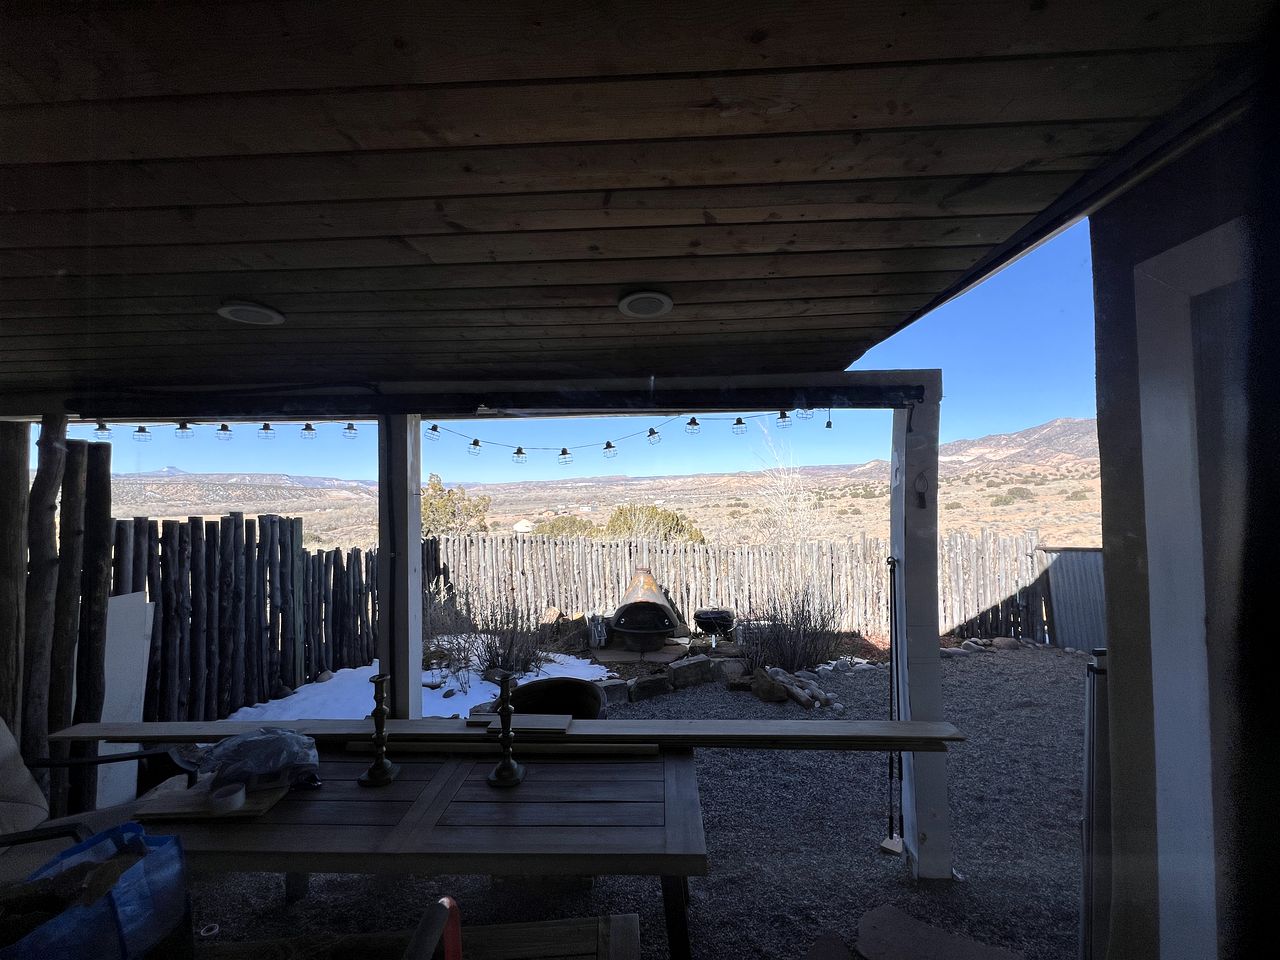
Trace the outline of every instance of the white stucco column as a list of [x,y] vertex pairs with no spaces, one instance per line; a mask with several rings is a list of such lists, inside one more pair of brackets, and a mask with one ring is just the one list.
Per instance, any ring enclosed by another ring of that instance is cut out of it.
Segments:
[[421,716],[422,611],[421,480],[420,417],[396,414],[379,417],[379,548],[377,574],[379,604],[378,619],[378,653],[381,671],[391,675],[388,706],[392,718],[415,719]]
[[[895,409],[893,423],[891,506],[891,549],[900,563],[896,618],[900,626],[895,662],[900,717],[905,720],[942,720],[939,647],[937,494],[940,373],[931,370],[924,380],[925,400],[907,409]],[[904,845],[915,877],[930,879],[952,879],[951,846],[945,753],[903,754],[903,798]]]

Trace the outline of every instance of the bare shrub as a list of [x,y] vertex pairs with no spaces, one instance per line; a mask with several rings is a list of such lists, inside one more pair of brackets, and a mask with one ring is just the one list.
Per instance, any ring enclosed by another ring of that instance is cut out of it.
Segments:
[[424,595],[424,668],[440,680],[448,674],[465,692],[472,672],[481,674],[500,669],[522,674],[538,670],[546,661],[548,655],[540,649],[540,635],[536,624],[519,610],[512,595],[489,598],[474,596],[464,588],[444,585],[438,581]]
[[840,615],[834,603],[820,596],[809,583],[787,585],[763,601],[750,617],[741,635],[743,654],[750,669],[773,666],[792,672],[832,660],[838,652],[842,637],[839,627]]

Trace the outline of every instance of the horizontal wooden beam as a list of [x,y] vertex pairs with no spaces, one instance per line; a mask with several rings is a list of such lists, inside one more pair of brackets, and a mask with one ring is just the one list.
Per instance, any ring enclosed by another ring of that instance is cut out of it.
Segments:
[[796,72],[490,85],[305,91],[61,103],[0,109],[0,159],[11,164],[32,164],[315,153],[550,143],[558,144],[974,125],[1042,123],[1158,117],[1187,91],[1206,81],[1232,48],[1194,47],[1117,54],[901,64]]
[[704,0],[696,4],[666,1],[600,6],[569,0],[518,0],[491,7],[424,7],[416,0],[388,0],[355,6],[344,0],[279,0],[273,2],[181,4],[159,16],[147,5],[7,5],[0,35],[0,104],[362,85],[401,85],[790,68],[855,63],[1052,54],[1086,50],[1119,50],[1244,41],[1257,31],[1266,11],[1266,2],[1216,4],[1200,0],[1167,0],[1154,9],[1102,0],[1040,5],[1004,0],[939,0],[906,13],[889,3],[850,4],[842,0],[810,0],[799,18],[791,0]]
[[743,376],[731,363],[716,366],[733,372],[713,377],[692,377],[678,373],[653,379],[622,375],[602,379],[599,370],[555,375],[545,364],[526,379],[485,382],[446,377],[373,386],[339,388],[327,385],[238,394],[228,388],[81,391],[67,402],[68,409],[82,416],[113,419],[200,418],[301,419],[328,416],[348,418],[387,412],[415,413],[439,419],[545,415],[672,414],[687,412],[728,412],[758,409],[829,408],[880,408],[910,404],[939,389],[940,374],[933,370],[822,372],[802,368],[808,356],[787,351],[772,362],[789,369],[758,376]]
[[820,183],[788,183],[537,194],[242,205],[63,211],[7,212],[0,220],[0,247],[123,246],[154,244],[226,243],[389,236],[666,226],[959,216],[1035,214],[1049,204],[1078,178],[1078,174],[1045,172],[962,177],[906,178]]
[[1077,173],[1093,168],[1147,126],[1143,119],[1072,123],[660,141],[535,145],[507,148],[453,148],[260,157],[214,157],[189,160],[0,166],[0,210],[33,210],[294,202],[606,190],[740,184],[802,183],[867,179],[986,175],[1027,171]]
[[[521,732],[521,740],[571,745],[652,744],[666,748],[817,749],[855,751],[945,751],[947,745],[966,739],[954,725],[946,722],[852,720],[699,720],[572,720],[566,733]],[[215,741],[259,729],[260,723],[234,721],[196,722],[79,724],[50,735],[50,742],[129,742],[146,743]],[[390,743],[480,744],[496,740],[486,727],[468,726],[465,720],[391,720],[385,724]],[[368,741],[368,723],[340,720],[284,721],[273,725],[298,732],[322,742]]]

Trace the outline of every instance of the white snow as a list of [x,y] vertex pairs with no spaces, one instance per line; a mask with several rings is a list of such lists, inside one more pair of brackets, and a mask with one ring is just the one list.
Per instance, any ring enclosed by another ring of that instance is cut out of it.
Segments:
[[[252,721],[365,718],[373,708],[371,677],[379,671],[376,659],[370,666],[337,670],[329,681],[305,684],[289,697],[239,709],[229,716],[229,720]],[[495,699],[499,693],[498,685],[484,680],[474,671],[468,671],[464,679],[443,674],[444,685],[434,690],[424,685],[422,689],[422,716],[427,717],[465,716],[472,706]],[[573,677],[589,680],[603,679],[608,676],[607,668],[591,661],[563,654],[550,654],[547,662],[538,673],[524,676],[522,680],[550,677]],[[434,678],[431,672],[423,671],[424,684]],[[466,690],[461,689],[465,678]]]

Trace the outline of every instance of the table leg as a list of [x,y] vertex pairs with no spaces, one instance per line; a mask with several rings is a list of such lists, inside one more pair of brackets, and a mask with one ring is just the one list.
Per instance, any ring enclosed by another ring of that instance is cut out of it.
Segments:
[[284,874],[285,898],[285,905],[289,906],[306,897],[309,892],[309,873],[296,873],[290,872]]
[[664,875],[661,879],[670,956],[674,960],[690,960],[691,953],[687,917],[689,894],[687,877]]

